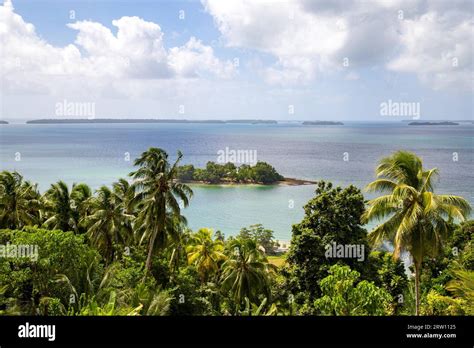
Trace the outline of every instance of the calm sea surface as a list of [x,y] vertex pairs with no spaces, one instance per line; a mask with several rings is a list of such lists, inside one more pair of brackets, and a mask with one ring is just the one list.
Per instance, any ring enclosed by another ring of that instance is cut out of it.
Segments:
[[[296,124],[259,125],[219,124],[96,124],[74,125],[34,125],[18,124],[0,125],[0,170],[17,170],[28,179],[38,183],[41,191],[46,190],[50,184],[60,179],[69,183],[84,182],[95,188],[103,184],[110,184],[119,177],[125,177],[133,168],[133,159],[149,147],[160,147],[167,150],[173,159],[178,149],[184,153],[183,163],[191,163],[197,166],[204,166],[207,161],[217,161],[217,151],[227,148],[238,150],[256,150],[258,159],[270,163],[284,176],[315,180],[324,179],[339,185],[353,184],[362,188],[374,178],[374,169],[379,159],[398,149],[412,150],[422,157],[426,168],[437,167],[441,173],[437,187],[439,192],[461,195],[474,204],[474,167],[473,144],[474,127],[471,123],[458,126],[410,126],[401,123],[347,123],[343,126],[303,126]],[[291,236],[291,225],[301,220],[303,213],[302,207],[313,195],[315,186],[209,186],[193,185],[194,195],[190,207],[184,210],[191,228],[208,227],[221,230],[228,235],[236,234],[242,227],[257,223],[274,230],[278,239],[289,240]],[[128,152],[132,161],[126,161]],[[19,154],[21,161],[14,160]]]

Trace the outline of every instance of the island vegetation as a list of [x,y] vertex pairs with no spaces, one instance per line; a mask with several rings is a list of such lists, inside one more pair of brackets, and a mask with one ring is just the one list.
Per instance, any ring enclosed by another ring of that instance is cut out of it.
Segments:
[[[474,315],[474,250],[473,245],[474,221],[467,221],[471,208],[467,201],[458,196],[434,193],[434,179],[438,173],[436,169],[425,170],[418,156],[401,150],[382,159],[376,169],[377,178],[366,189],[383,194],[367,202],[361,190],[355,186],[335,187],[329,182],[319,181],[313,197],[306,203],[302,220],[293,226],[290,250],[286,255],[278,255],[273,232],[260,225],[245,227],[230,237],[206,227],[193,231],[188,228],[182,209],[192,203],[193,190],[177,178],[184,173],[180,155],[171,163],[166,151],[151,147],[135,160],[136,169],[126,178],[118,179],[112,186],[102,186],[94,192],[86,184],[80,183],[70,186],[60,180],[41,194],[37,186],[16,172],[4,171],[0,174],[0,315],[231,315],[235,316],[268,315]],[[328,257],[327,245],[358,246],[359,257]],[[414,262],[408,264],[412,273],[407,273],[399,255],[407,251]],[[381,223],[372,231],[366,231],[365,222],[376,219]],[[379,246],[387,241],[395,247],[393,253]],[[223,169],[211,163],[212,172]]]
[[87,119],[44,119],[30,120],[25,123],[30,124],[97,124],[108,123],[112,124],[119,123],[177,123],[182,124],[184,123],[197,124],[201,123],[206,124],[234,124],[238,123],[245,124],[277,124],[277,121],[273,120],[244,119],[240,120],[197,120],[175,119],[158,119],[154,118],[146,119],[124,118],[120,119],[114,118],[89,118]]
[[408,123],[408,125],[413,126],[424,126],[426,125],[431,126],[435,126],[439,125],[444,126],[459,125],[459,123],[455,122],[448,121],[436,122],[430,122],[428,121],[424,122],[414,121],[416,122],[412,122]]
[[302,122],[302,125],[343,125],[343,123],[339,121],[306,121]]
[[8,124],[8,122],[3,120],[0,120],[0,124]]
[[187,165],[179,166],[177,170],[177,178],[183,182],[193,182],[215,184],[229,183],[260,184],[273,184],[286,179],[276,171],[274,167],[265,162],[258,162],[253,166],[244,164],[240,166],[236,166],[234,163],[230,162],[224,164],[220,164],[210,161],[207,163],[205,168],[196,168],[192,165]]

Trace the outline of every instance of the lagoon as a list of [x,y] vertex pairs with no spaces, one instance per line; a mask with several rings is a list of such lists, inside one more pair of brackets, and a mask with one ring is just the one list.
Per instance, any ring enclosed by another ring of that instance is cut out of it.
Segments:
[[[457,126],[424,126],[412,127],[402,122],[344,122],[344,126],[304,126],[299,123],[288,122],[275,124],[99,124],[16,124],[0,125],[0,170],[17,170],[28,179],[38,183],[41,191],[60,178],[69,183],[84,182],[97,189],[102,184],[109,184],[133,170],[133,159],[151,146],[164,148],[173,159],[179,149],[185,154],[182,163],[203,167],[207,161],[217,161],[219,152],[228,149],[256,151],[257,159],[271,164],[285,177],[313,180],[325,179],[339,185],[353,184],[361,188],[374,179],[374,170],[378,160],[398,149],[414,151],[423,159],[426,168],[438,167],[441,175],[437,186],[439,192],[461,195],[474,204],[473,136],[474,125],[465,122]],[[314,185],[296,186],[226,185],[220,186],[192,185],[194,192],[190,207],[183,210],[191,228],[208,227],[221,230],[227,235],[234,235],[244,226],[259,223],[275,231],[276,239],[287,240],[291,239],[291,225],[300,221],[303,216],[302,206],[314,195]]]

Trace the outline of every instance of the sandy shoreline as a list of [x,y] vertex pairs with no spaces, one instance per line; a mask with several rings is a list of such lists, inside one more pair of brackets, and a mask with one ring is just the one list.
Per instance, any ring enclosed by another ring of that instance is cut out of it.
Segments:
[[314,185],[318,182],[314,181],[292,178],[284,178],[284,180],[269,184],[257,183],[242,183],[226,181],[222,181],[218,183],[209,183],[201,181],[179,181],[186,184],[194,185],[213,186],[249,186],[253,185],[268,186],[276,185],[283,186],[295,186],[310,185]]

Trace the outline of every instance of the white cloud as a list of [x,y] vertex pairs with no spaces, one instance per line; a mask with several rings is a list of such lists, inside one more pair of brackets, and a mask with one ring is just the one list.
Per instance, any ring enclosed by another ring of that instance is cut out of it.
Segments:
[[[108,28],[100,23],[89,21],[80,21],[68,24],[69,28],[78,31],[75,42],[64,47],[55,47],[38,36],[33,25],[24,21],[20,15],[16,14],[10,1],[6,1],[0,8],[0,36],[1,44],[0,60],[1,77],[5,87],[3,93],[27,92],[30,84],[32,94],[39,89],[50,90],[69,88],[76,82],[86,83],[91,89],[106,85],[111,81],[123,81],[130,79],[174,79],[208,77],[228,78],[233,75],[235,69],[230,61],[222,61],[214,55],[213,49],[193,37],[183,46],[168,49],[164,47],[162,30],[158,24],[146,21],[138,17],[123,17],[112,22],[117,29],[116,35]],[[61,77],[67,76],[68,82]]]
[[[415,73],[421,81],[434,88],[453,86],[465,88],[472,75],[472,43],[473,39],[472,16],[472,2],[460,0],[450,2],[419,0],[374,0],[369,2],[358,0],[308,0],[273,2],[243,0],[202,0],[206,11],[212,15],[217,27],[228,46],[251,49],[271,54],[277,60],[272,66],[263,68],[262,74],[269,83],[286,85],[307,83],[314,80],[318,74],[342,70],[344,61],[349,69],[367,66],[385,66],[390,69]],[[470,67],[454,69],[447,62],[454,56],[459,57],[460,65]]]
[[191,37],[191,39],[184,45],[180,47],[175,47],[170,50],[168,58],[169,60],[169,65],[177,75],[188,77],[195,77],[210,72],[222,77],[231,77],[235,72],[234,65],[229,61],[223,62],[215,57],[212,47],[203,45],[201,41],[196,39],[195,37]]
[[420,16],[417,20],[407,20],[402,23],[400,39],[403,49],[399,56],[388,63],[388,68],[400,72],[409,72],[417,74],[422,81],[436,89],[451,87],[458,87],[464,89],[472,89],[474,74],[473,36],[474,24],[472,18],[466,18],[460,21],[450,21],[448,16],[432,12]]
[[327,63],[326,57],[336,52],[343,46],[347,33],[338,29],[335,16],[316,16],[304,10],[298,2],[285,2],[271,3],[263,1],[203,1],[206,10],[213,16],[217,26],[224,37],[228,46],[249,48],[272,54],[277,58],[277,62],[272,66],[264,69],[263,75],[268,82],[277,84],[296,83],[304,83],[312,80],[316,75],[318,70]]

